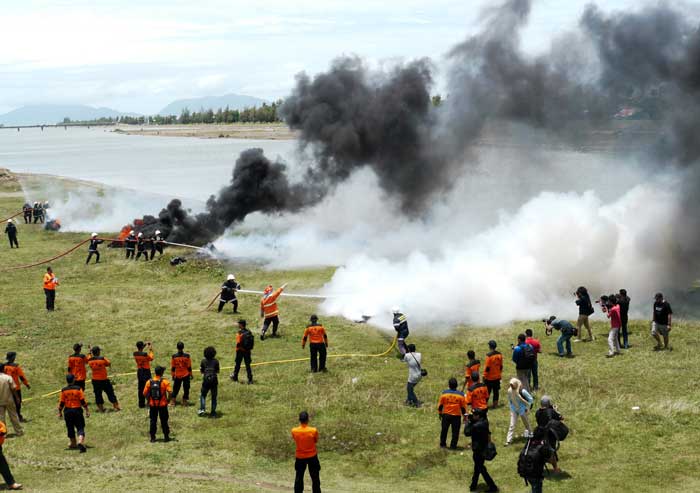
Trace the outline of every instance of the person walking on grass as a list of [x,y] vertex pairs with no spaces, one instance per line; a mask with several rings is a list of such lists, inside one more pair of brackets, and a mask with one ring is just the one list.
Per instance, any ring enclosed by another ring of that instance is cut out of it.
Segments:
[[15,394],[17,387],[12,377],[4,373],[4,364],[0,364],[0,422],[5,423],[5,416],[7,411],[16,436],[22,436],[24,432],[18,415],[16,407]]
[[20,248],[17,239],[17,228],[14,223],[12,219],[8,219],[6,228],[5,229],[5,233],[7,234],[11,249],[17,247],[15,248]]
[[100,254],[98,249],[98,245],[104,242],[104,240],[98,239],[98,234],[93,232],[89,243],[88,251],[88,255],[85,264],[88,265],[94,254],[96,258],[95,264],[100,262]]
[[310,364],[312,373],[317,371],[326,372],[326,362],[328,342],[328,338],[324,326],[318,323],[318,318],[315,314],[310,316],[310,322],[304,332],[302,339],[302,349],[304,349],[308,338],[310,349]]
[[538,356],[542,350],[540,341],[534,337],[532,329],[526,329],[525,333],[526,337],[525,342],[533,347],[535,353],[535,357],[530,374],[531,379],[529,381],[530,387],[533,391],[537,391],[539,389],[538,366]]
[[111,362],[101,354],[101,349],[97,346],[89,348],[91,353],[88,357],[87,362],[91,369],[92,373],[92,380],[93,390],[95,394],[95,402],[99,412],[105,413],[103,393],[106,393],[108,399],[116,412],[121,410],[118,400],[114,392],[113,386],[108,377],[107,368],[111,366]]
[[512,444],[513,437],[518,418],[521,419],[525,427],[525,431],[524,435],[527,439],[531,434],[531,429],[528,418],[528,414],[534,401],[533,396],[526,390],[522,386],[521,382],[516,378],[511,378],[508,390],[508,400],[510,408],[510,422],[505,445],[508,446]]
[[74,375],[74,384],[80,387],[85,392],[85,387],[87,359],[86,355],[81,353],[82,345],[83,344],[77,343],[73,345],[74,353],[68,357],[67,373]]
[[492,399],[492,409],[498,407],[499,403],[499,395],[501,383],[503,364],[503,358],[501,353],[496,350],[497,344],[495,340],[489,340],[488,345],[490,350],[486,357],[485,364],[485,368],[483,374],[483,379],[489,392],[489,395]]
[[235,348],[235,362],[234,371],[231,376],[231,379],[235,382],[239,381],[238,377],[242,361],[245,366],[247,377],[247,384],[253,384],[253,377],[251,365],[251,355],[254,344],[254,337],[251,331],[247,329],[247,321],[242,319],[238,321],[238,327],[239,329],[236,335]]
[[[671,330],[673,312],[671,306],[664,297],[662,293],[655,293],[655,300],[653,306],[651,335],[658,342],[654,348],[655,351],[667,349],[670,349],[669,342],[669,334]],[[663,346],[662,342],[663,337]]]
[[471,445],[474,468],[470,486],[470,491],[477,491],[479,477],[482,475],[487,485],[486,492],[497,492],[498,488],[486,469],[484,454],[491,440],[491,433],[489,427],[489,423],[486,414],[483,410],[475,410],[472,414],[472,427],[471,436],[472,440]]
[[602,309],[610,321],[610,329],[608,337],[608,341],[609,351],[606,357],[610,358],[621,354],[619,342],[619,333],[621,325],[620,308],[616,299],[616,295],[609,296]]
[[21,423],[26,421],[21,413],[22,405],[22,395],[20,381],[29,390],[31,388],[23,370],[20,365],[15,362],[17,353],[13,351],[6,353],[6,361],[4,367],[4,372],[13,378],[16,388],[15,397],[17,412]]
[[[572,357],[573,355],[572,350],[571,339],[576,333],[576,328],[571,323],[566,320],[556,318],[556,316],[552,316],[547,319],[543,320],[546,333],[550,334],[553,330],[557,330],[561,333],[556,342],[559,357],[565,357],[563,356]],[[564,347],[566,347],[566,354],[564,351]]]
[[[75,384],[75,376],[69,373],[66,377],[67,386],[62,389],[60,394],[58,408],[58,417],[64,419],[66,425],[68,438],[70,439],[69,449],[79,449],[81,454],[86,452],[85,441],[85,418],[90,416],[87,402],[82,388]],[[82,413],[84,408],[85,414]],[[76,439],[76,431],[77,433],[77,442]]]
[[0,421],[0,473],[7,486],[7,490],[22,490],[22,484],[16,482],[11,472],[3,451],[3,446],[7,432],[7,430],[4,421]]
[[479,374],[481,362],[477,359],[474,350],[467,350],[467,362],[465,365],[465,379],[462,390],[463,392],[471,386],[474,382],[471,377],[475,373]]
[[448,382],[449,389],[443,391],[439,399],[438,406],[438,411],[441,422],[440,445],[441,449],[447,447],[447,437],[448,431],[451,427],[451,438],[450,449],[455,450],[457,447],[462,419],[467,413],[467,403],[465,395],[456,388],[458,384],[456,378],[450,378]]
[[588,333],[588,337],[587,341],[593,341],[595,338],[592,333],[589,322],[589,316],[595,312],[588,292],[586,288],[581,286],[575,291],[576,301],[576,305],[578,306],[579,312],[577,323],[578,338],[574,342],[580,342],[583,335],[582,328],[585,327]]
[[312,481],[312,493],[321,493],[320,480],[320,472],[321,468],[316,447],[319,438],[319,434],[316,428],[309,426],[309,416],[307,411],[302,411],[299,415],[299,426],[292,429],[291,434],[296,444],[295,459],[295,478],[294,489],[295,493],[303,493],[304,489],[304,477],[307,467]]
[[517,378],[522,382],[524,388],[529,391],[529,379],[532,368],[536,358],[535,350],[532,346],[526,343],[526,337],[523,333],[519,334],[517,339],[518,343],[513,349],[512,361],[515,363],[516,367]]
[[406,405],[417,407],[421,407],[421,403],[417,397],[414,390],[416,385],[421,381],[422,377],[421,367],[422,359],[421,353],[416,352],[416,346],[412,344],[407,345],[407,351],[402,360],[404,362],[408,365],[408,371],[407,394]]
[[219,362],[216,358],[216,350],[213,346],[209,346],[203,352],[204,358],[201,362],[200,367],[200,372],[203,377],[200,398],[200,407],[198,413],[199,416],[204,416],[206,411],[206,400],[207,394],[211,394],[211,409],[210,418],[217,418],[216,412],[218,391],[218,375],[220,371],[220,366]]
[[147,381],[143,390],[143,396],[148,398],[149,406],[150,430],[150,443],[156,442],[157,422],[160,417],[160,420],[165,442],[170,442],[170,435],[168,405],[169,400],[172,389],[167,379],[163,378],[165,368],[159,365],[155,369],[155,376]]
[[55,311],[55,292],[56,288],[59,284],[58,278],[54,274],[51,267],[49,266],[43,278],[43,287],[45,295],[46,301],[46,307],[47,311]]
[[190,355],[184,352],[184,342],[177,342],[177,352],[171,356],[171,373],[174,383],[174,388],[171,396],[170,405],[174,407],[181,387],[183,388],[183,393],[182,406],[188,406],[190,387],[190,382],[193,377],[192,366]]
[[[137,376],[138,386],[137,395],[139,408],[146,408],[146,397],[144,394],[144,389],[147,383],[151,378],[150,362],[154,360],[154,355],[151,343],[145,343],[139,340],[136,344],[137,351],[133,352],[133,356],[137,366]],[[144,351],[145,347],[149,352]]]
[[272,332],[271,337],[278,337],[277,332],[279,325],[279,309],[277,305],[277,300],[287,285],[285,282],[281,287],[274,291],[272,285],[268,285],[265,289],[261,299],[260,310],[261,317],[263,318],[263,325],[260,338],[264,340],[267,331],[272,324]]
[[[620,289],[617,298],[620,309],[621,327],[620,334],[618,334],[618,344],[625,349],[629,348],[628,330],[629,308],[631,300],[625,289]],[[621,336],[622,340],[619,340]]]

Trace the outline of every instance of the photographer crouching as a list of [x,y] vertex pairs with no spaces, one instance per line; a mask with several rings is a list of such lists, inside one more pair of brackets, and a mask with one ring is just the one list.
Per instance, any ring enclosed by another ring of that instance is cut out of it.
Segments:
[[[560,331],[560,335],[557,340],[556,344],[557,344],[558,355],[561,357],[573,357],[571,342],[571,338],[577,334],[577,330],[569,321],[561,319],[557,319],[556,316],[551,316],[547,319],[542,320],[545,326],[545,332],[547,336],[551,335],[554,330]],[[566,346],[566,353],[564,353],[564,346]]]

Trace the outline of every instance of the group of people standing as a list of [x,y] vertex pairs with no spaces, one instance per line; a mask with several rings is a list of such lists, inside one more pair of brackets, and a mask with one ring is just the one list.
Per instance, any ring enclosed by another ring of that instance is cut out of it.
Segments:
[[139,260],[143,255],[144,261],[153,260],[157,251],[161,255],[163,254],[165,241],[160,230],[156,230],[152,236],[146,237],[143,232],[136,233],[132,229],[124,240],[125,254],[126,259]]
[[48,201],[42,202],[35,201],[32,205],[27,202],[25,202],[22,208],[22,211],[25,224],[38,223],[44,223],[46,219],[47,210],[49,209],[49,205]]

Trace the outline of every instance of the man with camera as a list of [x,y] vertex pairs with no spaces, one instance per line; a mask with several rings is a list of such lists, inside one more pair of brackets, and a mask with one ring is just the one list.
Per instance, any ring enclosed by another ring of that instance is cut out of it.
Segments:
[[[577,334],[577,330],[571,323],[566,320],[556,318],[556,316],[552,316],[547,319],[543,319],[542,321],[545,325],[545,332],[547,336],[552,334],[553,330],[557,330],[561,333],[556,342],[558,353],[560,357],[572,357],[571,338]],[[566,355],[564,352],[564,346],[566,346]]]

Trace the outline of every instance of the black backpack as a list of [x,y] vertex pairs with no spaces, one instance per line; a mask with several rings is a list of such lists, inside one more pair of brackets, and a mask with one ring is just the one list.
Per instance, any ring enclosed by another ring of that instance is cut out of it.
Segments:
[[544,460],[542,454],[542,448],[544,445],[540,442],[533,443],[533,440],[528,440],[527,444],[520,453],[517,465],[517,471],[520,476],[526,479],[526,485],[527,483],[527,478],[536,478],[540,476],[542,468],[544,467]]
[[150,382],[150,397],[152,400],[157,402],[161,400],[162,397],[161,392],[161,380],[152,379]]
[[216,369],[214,365],[214,360],[210,361],[207,361],[205,366],[203,378],[204,382],[209,384],[213,384],[218,381],[217,376]]
[[529,344],[525,344],[522,348],[521,360],[519,365],[523,369],[531,369],[534,365],[536,358],[536,354],[534,348]]
[[247,330],[245,330],[242,335],[242,339],[241,344],[243,349],[250,351],[253,349],[254,345],[255,338],[251,331]]
[[546,428],[553,434],[557,441],[564,441],[568,435],[569,431],[568,427],[562,421],[555,419],[551,419],[547,424]]

